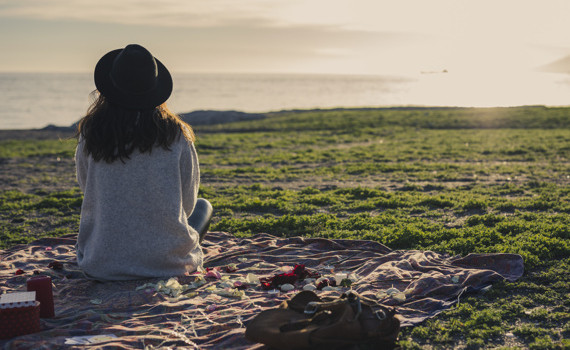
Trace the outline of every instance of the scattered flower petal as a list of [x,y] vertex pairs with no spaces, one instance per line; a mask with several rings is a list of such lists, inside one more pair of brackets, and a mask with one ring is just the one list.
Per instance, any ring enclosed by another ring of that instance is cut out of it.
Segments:
[[384,299],[384,298],[388,297],[388,295],[385,291],[381,291],[376,294],[376,298],[380,299]]
[[150,283],[146,283],[146,284],[140,286],[135,289],[135,290],[148,289],[152,288],[155,292],[156,291],[156,287],[155,284]]
[[236,272],[238,269],[236,264],[230,264],[226,266],[225,267],[225,271],[228,273]]
[[147,283],[137,287],[136,290],[140,290],[144,289],[152,292],[154,291],[159,292],[165,295],[170,297],[177,298],[185,291],[191,287],[185,285],[181,285],[176,278],[171,278],[167,281],[160,281],[155,284],[151,283]]
[[312,284],[306,284],[303,288],[303,290],[313,291],[316,290],[316,286]]
[[322,291],[336,291],[338,288],[331,286],[326,286],[322,288]]
[[217,309],[217,305],[215,304],[211,304],[207,306],[206,305],[205,311],[210,312],[215,311]]
[[165,286],[166,288],[175,289],[181,289],[182,287],[176,278],[171,278],[166,282]]
[[200,275],[199,275],[197,276],[196,277],[196,278],[194,282],[204,282],[204,283],[206,282],[204,276]]
[[271,296],[278,296],[280,293],[280,291],[276,289],[271,289],[273,290],[269,290],[268,293]]
[[324,290],[322,289],[328,286],[336,286],[336,280],[332,277],[328,277],[330,278],[320,278],[315,281],[318,290]]
[[392,298],[397,301],[400,302],[402,302],[406,300],[406,297],[404,293],[400,292],[392,295]]
[[260,278],[256,275],[252,273],[248,273],[246,277],[246,282],[250,284],[256,284],[259,279]]
[[206,272],[205,277],[210,278],[221,279],[222,276],[221,275],[217,270],[213,269],[210,270]]
[[220,288],[232,288],[234,287],[234,283],[228,282],[230,281],[226,281],[221,283],[217,286]]
[[212,292],[214,293],[221,296],[236,298],[240,299],[244,297],[245,295],[246,294],[242,291],[237,289],[229,288],[225,288],[227,289],[216,289]]
[[25,273],[24,270],[20,269],[18,269],[15,273],[15,275],[21,275]]
[[302,280],[308,277],[315,278],[320,276],[320,274],[311,270],[305,268],[305,265],[298,264],[300,265],[296,265],[291,273],[284,273],[276,275],[272,277],[267,277],[259,278],[262,288],[267,290],[269,289],[273,289],[279,286],[287,283],[292,284],[299,280]]
[[240,299],[244,297],[245,296],[245,292],[241,290],[235,289],[233,289],[232,294],[233,297],[236,298]]
[[400,291],[392,286],[392,287],[386,290],[385,293],[391,296],[397,293],[400,293]]
[[199,275],[195,280],[195,281],[189,284],[188,287],[190,289],[194,289],[199,287],[207,283],[204,278],[203,276]]

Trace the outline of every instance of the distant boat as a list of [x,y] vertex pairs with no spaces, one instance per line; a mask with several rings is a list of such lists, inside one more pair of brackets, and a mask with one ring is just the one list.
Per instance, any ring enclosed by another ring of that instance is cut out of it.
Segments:
[[444,69],[440,71],[422,71],[419,73],[424,74],[437,74],[448,73],[448,70],[446,69]]

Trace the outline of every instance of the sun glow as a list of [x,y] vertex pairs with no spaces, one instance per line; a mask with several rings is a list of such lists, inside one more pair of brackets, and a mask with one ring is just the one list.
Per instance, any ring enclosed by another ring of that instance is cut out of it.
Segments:
[[415,101],[414,104],[421,105],[470,106],[480,107],[535,105],[570,105],[570,97],[569,80],[554,74],[531,72],[523,73],[466,74],[449,72],[451,73],[431,73],[423,74],[410,86],[405,98],[410,101]]
[[507,71],[527,72],[570,54],[567,38],[570,27],[566,17],[570,10],[570,2],[563,0],[534,1],[528,0],[481,1],[453,0],[403,0],[399,1],[369,0],[249,0],[238,1],[226,0],[197,1],[193,0],[165,0],[157,2],[130,0],[118,1],[102,0],[0,1],[0,38],[4,49],[0,61],[0,71],[15,70],[78,70],[78,61],[85,65],[80,70],[90,70],[92,63],[87,58],[136,41],[147,46],[169,60],[173,70],[192,72],[239,72],[369,74],[409,74],[446,70],[453,73],[497,76]]

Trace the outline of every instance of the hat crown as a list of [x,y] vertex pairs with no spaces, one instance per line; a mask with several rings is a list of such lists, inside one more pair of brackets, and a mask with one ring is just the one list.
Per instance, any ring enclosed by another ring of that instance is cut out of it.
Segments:
[[139,45],[132,44],[120,49],[112,50],[106,54],[97,62],[94,73],[94,79],[97,90],[112,104],[131,110],[151,110],[164,103],[170,96],[173,86],[172,78],[168,70],[160,60],[156,58],[145,48]]
[[148,92],[155,88],[157,84],[158,74],[158,70],[156,61],[152,54],[146,49],[140,45],[132,44],[127,46],[115,57],[109,76],[114,86],[118,89],[126,93],[141,94]]

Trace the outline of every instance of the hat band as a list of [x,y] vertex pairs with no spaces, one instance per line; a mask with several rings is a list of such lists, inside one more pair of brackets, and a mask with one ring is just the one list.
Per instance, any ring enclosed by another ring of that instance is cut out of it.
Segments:
[[122,88],[115,80],[112,75],[109,72],[109,76],[110,80],[115,88],[121,92],[126,94],[137,95],[142,95],[151,92],[156,88],[158,84],[158,80],[155,80],[153,86],[150,88],[146,90],[138,92],[133,92]]

